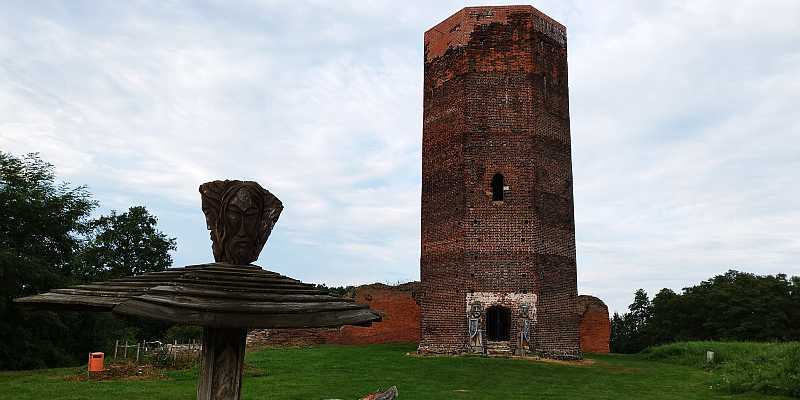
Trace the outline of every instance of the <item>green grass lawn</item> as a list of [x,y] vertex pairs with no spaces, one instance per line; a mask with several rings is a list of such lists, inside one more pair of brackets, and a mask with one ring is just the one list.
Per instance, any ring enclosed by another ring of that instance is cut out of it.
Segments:
[[[404,354],[416,350],[413,345],[338,346],[328,345],[312,348],[288,348],[268,349],[248,354],[247,363],[266,372],[244,377],[243,399],[358,399],[360,395],[393,385],[398,387],[401,399],[650,399],[788,399],[755,394],[732,395],[710,389],[713,374],[698,368],[646,360],[641,356],[605,355],[589,355],[595,364],[575,366],[525,360],[472,357],[411,357]],[[133,381],[125,380],[68,382],[64,377],[78,373],[81,369],[69,368],[48,370],[0,373],[0,399],[111,399],[174,400],[195,398],[196,370],[169,372],[166,380]]]

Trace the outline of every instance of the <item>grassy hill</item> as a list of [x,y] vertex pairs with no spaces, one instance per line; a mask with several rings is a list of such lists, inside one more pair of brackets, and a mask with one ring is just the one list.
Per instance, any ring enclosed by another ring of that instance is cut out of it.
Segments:
[[[673,359],[656,361],[654,355],[589,355],[590,362],[578,365],[552,362],[474,357],[412,357],[405,354],[416,350],[414,345],[328,346],[310,348],[289,348],[267,349],[249,354],[246,363],[261,371],[246,375],[243,386],[243,399],[358,399],[360,395],[393,385],[398,387],[401,399],[417,400],[434,399],[667,399],[787,399],[751,393],[732,395],[711,388],[716,374],[695,366],[680,365]],[[172,371],[160,380],[77,381],[64,379],[83,370],[74,368],[0,373],[0,399],[96,399],[189,400],[195,398],[196,370]]]

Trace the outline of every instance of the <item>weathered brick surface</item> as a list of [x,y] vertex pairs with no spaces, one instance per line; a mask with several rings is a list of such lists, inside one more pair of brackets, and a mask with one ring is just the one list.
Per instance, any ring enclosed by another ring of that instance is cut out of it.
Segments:
[[371,309],[378,311],[382,314],[382,321],[368,327],[346,326],[339,328],[289,329],[281,329],[259,330],[251,332],[248,336],[248,344],[255,345],[301,346],[319,344],[369,344],[403,342],[419,342],[419,335],[420,307],[417,301],[419,295],[420,285],[418,281],[405,284],[393,286],[376,283],[355,288],[355,298],[356,302],[369,305]]
[[411,285],[391,286],[376,284],[358,287],[356,291],[356,302],[369,305],[371,309],[378,311],[382,316],[382,321],[369,327],[347,326],[340,328],[337,335],[330,338],[329,343],[346,344],[370,344],[400,342],[419,342],[419,330],[420,308],[414,297],[419,285],[416,283]]
[[[389,286],[381,284],[364,285],[355,289],[356,302],[367,304],[382,313],[384,320],[369,327],[345,327],[338,329],[327,328],[254,330],[248,336],[248,345],[305,346],[319,344],[370,344],[400,342],[419,342],[420,322],[420,308],[417,300],[420,296],[420,282],[412,282],[397,286]],[[601,353],[609,353],[610,324],[607,307],[599,298],[580,294],[577,298],[576,314],[580,323],[580,344],[582,352]],[[521,305],[526,303],[536,305],[535,295],[516,292],[483,293],[474,292],[467,294],[467,304],[479,303],[486,307],[490,305],[501,305],[509,308],[514,315],[521,316]],[[526,317],[537,321],[537,311],[535,307],[531,307]],[[519,326],[514,324],[511,328],[511,337],[516,338]],[[481,326],[485,331],[484,320]]]
[[330,336],[336,334],[337,329],[319,328],[310,328],[306,329],[255,329],[247,333],[247,346],[261,346],[265,345],[276,346],[307,346],[327,343]]
[[611,329],[608,309],[604,302],[598,298],[586,295],[579,295],[577,302],[577,314],[580,319],[580,344],[582,352],[597,353],[609,353],[610,328]]
[[[530,6],[466,7],[425,33],[425,63],[422,158],[422,252],[421,256],[422,308],[420,352],[462,352],[468,342],[467,293],[535,293],[536,313],[531,340],[533,352],[551,357],[580,357],[578,322],[575,312],[577,292],[567,80],[566,32],[564,27]],[[492,201],[491,180],[497,174],[503,174],[506,187],[503,201]]]

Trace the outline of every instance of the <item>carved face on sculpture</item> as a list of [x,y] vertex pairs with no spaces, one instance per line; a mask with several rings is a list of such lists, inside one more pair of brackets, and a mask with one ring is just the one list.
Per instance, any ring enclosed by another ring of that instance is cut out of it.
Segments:
[[480,317],[482,313],[482,308],[480,303],[473,303],[471,306],[470,313],[471,317],[475,319],[480,318]]
[[224,211],[223,215],[224,239],[223,243],[226,254],[230,255],[238,263],[247,259],[254,261],[258,256],[251,253],[257,246],[260,210],[255,203],[252,195],[247,188],[243,187],[234,192],[229,202],[223,204]]
[[231,181],[213,181],[200,186],[203,211],[206,217],[207,226],[210,231],[215,259],[218,262],[226,262],[234,264],[248,264],[256,260],[283,208],[281,202],[274,196],[255,182]]

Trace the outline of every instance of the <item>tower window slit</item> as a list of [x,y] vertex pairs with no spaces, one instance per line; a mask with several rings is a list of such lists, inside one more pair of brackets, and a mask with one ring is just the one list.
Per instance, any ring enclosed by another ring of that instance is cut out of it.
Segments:
[[504,184],[505,186],[504,177],[502,174],[497,173],[494,176],[491,183],[492,191],[492,201],[504,201]]

